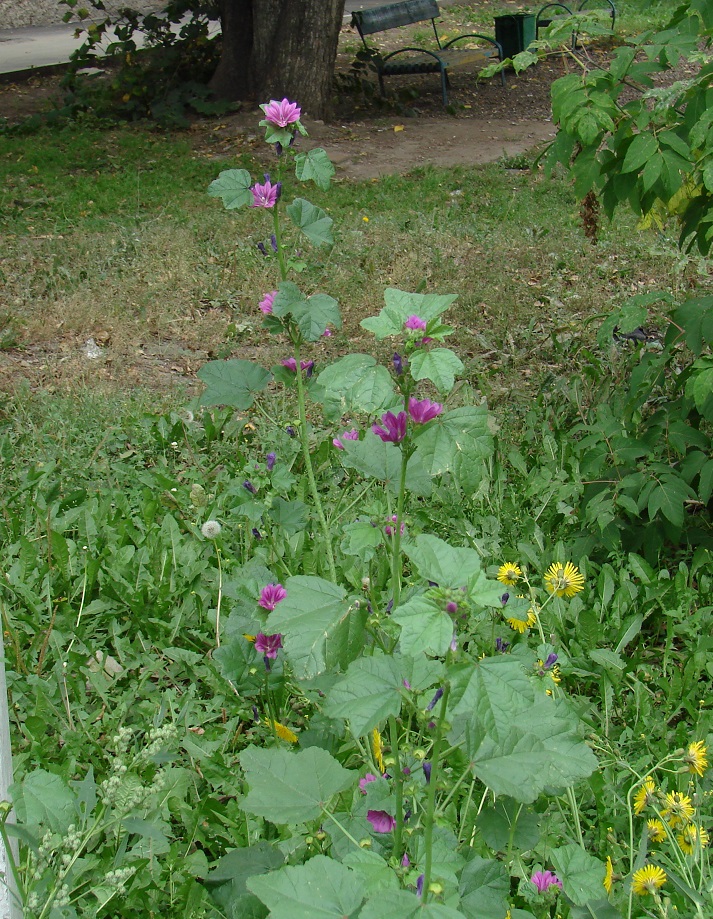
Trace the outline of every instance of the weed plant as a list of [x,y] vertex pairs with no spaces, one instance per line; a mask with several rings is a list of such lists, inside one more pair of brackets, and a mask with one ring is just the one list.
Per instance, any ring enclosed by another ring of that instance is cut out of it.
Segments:
[[[200,373],[206,390],[186,408],[111,403],[94,394],[72,413],[21,391],[0,415],[0,452],[4,473],[0,598],[15,742],[14,816],[3,808],[2,841],[20,837],[14,884],[27,917],[162,915],[220,917],[487,918],[711,916],[710,804],[712,568],[707,548],[660,542],[653,562],[607,534],[583,504],[575,434],[556,410],[558,397],[591,426],[581,388],[554,378],[516,423],[521,442],[506,441],[474,386],[457,382],[467,367],[446,341],[483,302],[484,279],[460,314],[455,295],[430,292],[462,285],[467,263],[451,264],[446,245],[430,275],[418,260],[445,228],[492,260],[508,210],[492,183],[513,183],[533,210],[547,198],[541,185],[491,171],[422,172],[417,208],[407,182],[392,179],[362,198],[346,187],[330,190],[332,168],[324,150],[294,151],[300,109],[285,100],[264,105],[266,140],[279,151],[263,181],[235,163],[209,186],[235,217],[221,252],[253,266],[247,285],[262,336],[275,338],[270,369],[241,357],[207,362]],[[591,406],[601,397],[606,373],[584,349],[563,304],[551,354],[592,369]],[[673,379],[675,363],[706,358],[711,336],[701,324],[698,354],[689,336],[662,349],[662,379]],[[486,334],[514,315],[495,308],[514,282],[500,263]],[[354,289],[355,314],[344,316],[327,283],[341,272]],[[349,247],[349,272],[333,256],[332,199],[347,217],[337,239]],[[329,365],[321,357],[342,326],[350,336],[350,351]],[[634,345],[615,382],[632,379],[651,353]],[[620,336],[640,320],[636,302],[618,315]],[[298,181],[315,184],[315,203],[296,197],[290,164]],[[467,194],[468,210],[442,204],[454,184]],[[566,269],[551,255],[546,285],[561,284]],[[373,281],[389,278],[382,308],[374,313]],[[417,233],[422,247],[400,260],[395,255]],[[532,298],[531,265],[522,276],[522,302]],[[656,414],[645,400],[626,425]],[[389,211],[384,196],[413,211]],[[706,435],[708,418],[688,418]]]

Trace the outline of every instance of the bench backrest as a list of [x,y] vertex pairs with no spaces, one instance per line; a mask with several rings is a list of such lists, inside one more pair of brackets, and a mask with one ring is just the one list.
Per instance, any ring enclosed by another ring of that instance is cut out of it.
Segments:
[[437,0],[403,0],[394,4],[354,12],[352,22],[358,29],[361,35],[372,34],[394,28],[426,20],[432,20],[440,16]]

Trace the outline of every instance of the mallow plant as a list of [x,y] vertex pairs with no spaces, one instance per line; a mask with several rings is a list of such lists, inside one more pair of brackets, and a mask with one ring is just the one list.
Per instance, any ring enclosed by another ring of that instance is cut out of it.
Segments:
[[[370,354],[351,353],[318,371],[308,346],[342,327],[338,302],[324,292],[303,291],[293,280],[296,245],[332,246],[332,222],[326,212],[300,196],[286,204],[289,163],[297,179],[327,190],[334,170],[324,149],[298,152],[298,138],[306,134],[297,105],[287,99],[263,104],[265,140],[276,149],[275,168],[256,183],[246,170],[226,170],[209,188],[229,208],[252,207],[267,224],[259,250],[276,265],[277,279],[258,304],[267,332],[283,340],[290,353],[270,370],[240,359],[210,362],[199,373],[206,386],[201,403],[251,410],[273,385],[288,388],[296,398],[302,464],[320,537],[321,570],[280,579],[270,570],[248,562],[214,657],[237,693],[255,694],[255,719],[268,727],[264,745],[250,745],[239,755],[247,792],[240,805],[255,827],[251,847],[228,853],[206,881],[226,914],[282,917],[343,916],[375,917],[544,916],[606,904],[605,863],[589,851],[575,787],[594,772],[598,761],[582,737],[580,721],[559,685],[558,648],[548,642],[539,620],[538,592],[562,602],[584,588],[584,577],[573,564],[556,563],[538,588],[530,578],[530,600],[519,600],[505,589],[523,574],[516,564],[501,571],[501,580],[489,579],[475,550],[420,531],[410,524],[409,505],[429,499],[436,478],[465,495],[480,481],[482,463],[494,450],[485,405],[448,403],[463,363],[444,343],[452,331],[443,318],[456,296],[386,290],[382,311],[360,323],[393,353],[387,367]],[[331,485],[318,482],[312,457],[330,451],[328,467],[383,498],[383,519],[360,513],[361,501],[350,504],[354,516],[328,517],[324,502]]]

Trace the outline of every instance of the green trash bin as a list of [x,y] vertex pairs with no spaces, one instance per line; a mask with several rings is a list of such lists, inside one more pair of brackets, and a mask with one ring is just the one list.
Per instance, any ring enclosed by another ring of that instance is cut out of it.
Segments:
[[495,39],[502,46],[504,57],[511,58],[528,48],[530,44],[536,37],[536,15],[528,13],[519,13],[495,17]]

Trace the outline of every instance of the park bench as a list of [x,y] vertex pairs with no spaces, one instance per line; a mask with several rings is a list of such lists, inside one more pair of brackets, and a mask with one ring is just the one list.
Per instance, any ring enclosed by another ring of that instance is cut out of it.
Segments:
[[[557,20],[573,16],[576,11],[564,2],[549,2],[537,12],[535,25],[536,35],[539,39],[539,32]],[[611,29],[614,30],[616,19],[616,8],[613,0],[582,0],[576,9],[577,13],[595,9],[602,9],[607,11],[611,19]],[[572,38],[573,49],[576,45],[577,37],[575,33]]]
[[[384,76],[436,73],[440,74],[444,107],[448,105],[449,70],[472,67],[482,67],[492,59],[503,60],[502,47],[494,38],[476,33],[461,35],[443,44],[438,32],[436,21],[440,14],[437,0],[401,0],[401,2],[353,12],[352,23],[358,30],[365,48],[372,58],[376,68],[381,94],[384,95]],[[366,36],[427,20],[431,21],[437,47],[435,51],[417,47],[404,47],[383,56],[367,42]],[[467,39],[471,45],[479,42],[486,47],[453,47],[456,43]],[[501,71],[501,81],[504,85],[504,75]]]

